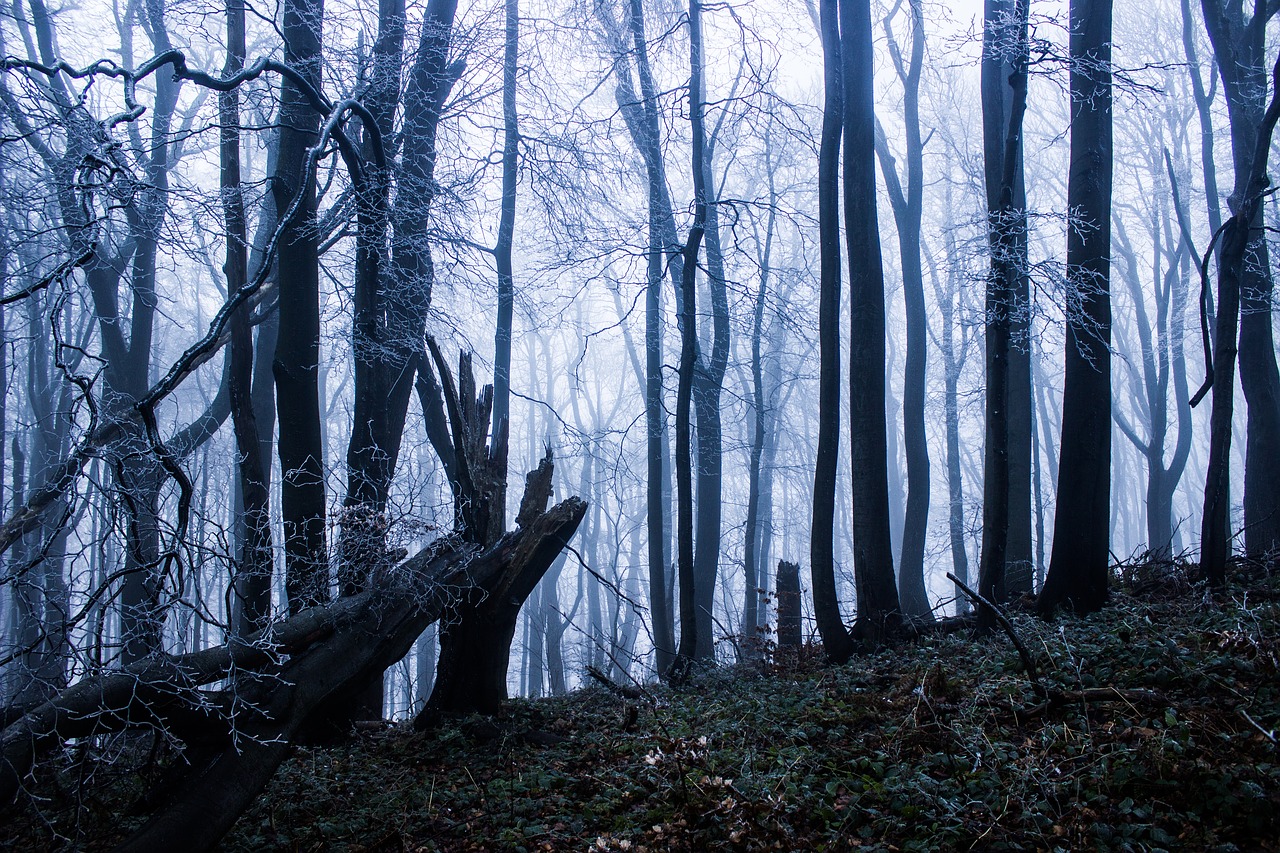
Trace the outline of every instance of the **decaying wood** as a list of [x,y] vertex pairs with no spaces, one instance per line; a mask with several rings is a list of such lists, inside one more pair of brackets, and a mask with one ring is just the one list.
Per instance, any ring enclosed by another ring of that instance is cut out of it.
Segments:
[[[530,546],[508,562],[503,573],[463,597],[452,609],[440,632],[440,656],[431,696],[414,724],[421,729],[430,727],[443,713],[492,712],[507,698],[506,675],[519,610],[568,540],[529,540]],[[493,398],[492,386],[486,386],[477,393],[471,358],[465,351],[460,356],[456,383],[436,342],[428,336],[427,345],[439,382],[423,382],[422,393],[438,393],[448,414],[449,430],[436,429],[432,441],[441,457],[453,459],[450,475],[458,531],[467,540],[485,545],[503,534],[507,488],[507,422],[500,423],[491,438],[489,432]],[[550,446],[536,468],[528,474],[516,521],[518,530],[535,525],[545,511],[552,494],[553,458]],[[436,408],[436,403],[426,402],[423,410]]]
[[[511,645],[520,608],[576,530],[576,521],[561,539],[531,537],[504,567],[504,572],[472,590],[453,605],[440,633],[440,660],[432,693],[427,705],[414,722],[419,729],[429,728],[443,713],[478,711],[492,713],[507,696],[506,677]],[[537,469],[529,474],[519,516],[523,523],[518,532],[538,526],[551,492],[552,457],[549,450]],[[573,497],[558,506],[571,504],[577,508],[579,522],[587,504]]]
[[1016,721],[1020,723],[1043,715],[1051,711],[1077,703],[1123,702],[1131,706],[1142,705],[1166,705],[1168,700],[1161,692],[1143,689],[1124,689],[1113,687],[1101,687],[1067,691],[1054,689],[1049,689],[1046,700],[1027,708],[1014,707],[1010,709]]
[[508,431],[505,420],[489,443],[489,425],[493,402],[493,386],[484,386],[477,394],[471,355],[464,351],[459,358],[457,385],[435,340],[428,335],[427,343],[440,383],[428,382],[427,386],[439,390],[448,414],[449,430],[447,436],[441,435],[434,439],[438,455],[452,459],[452,466],[446,466],[453,492],[457,526],[464,536],[484,546],[492,545],[505,531],[505,506],[507,490]]
[[[38,755],[70,739],[141,726],[161,726],[186,742],[190,769],[158,812],[121,850],[208,849],[214,846],[267,783],[316,709],[401,659],[424,629],[443,615],[457,599],[502,587],[502,580],[541,564],[543,572],[580,525],[587,504],[573,497],[531,518],[528,524],[500,538],[486,550],[456,534],[438,541],[397,568],[378,574],[368,592],[300,613],[246,640],[181,656],[154,656],[136,664],[82,680],[6,727],[0,737],[0,801],[11,802],[27,780]],[[232,686],[212,692],[199,688],[226,679]]]

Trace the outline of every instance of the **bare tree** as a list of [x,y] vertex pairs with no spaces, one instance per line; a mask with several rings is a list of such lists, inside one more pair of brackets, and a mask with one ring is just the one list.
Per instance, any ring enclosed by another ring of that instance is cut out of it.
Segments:
[[1112,176],[1111,53],[1112,6],[1110,0],[1073,0],[1070,7],[1071,160],[1067,201],[1072,221],[1067,241],[1065,374],[1059,472],[1052,552],[1048,572],[1036,606],[1046,615],[1063,606],[1084,613],[1100,609],[1106,601],[1110,565],[1111,407],[1111,318],[1110,281]]

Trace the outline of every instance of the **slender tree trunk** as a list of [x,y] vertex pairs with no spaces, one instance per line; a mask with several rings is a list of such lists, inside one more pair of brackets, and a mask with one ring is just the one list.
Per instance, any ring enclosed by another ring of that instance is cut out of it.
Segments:
[[[1025,275],[1025,205],[1019,205],[1022,152],[1022,122],[1026,107],[1027,23],[1029,0],[986,0],[982,74],[984,157],[988,206],[988,228],[992,267],[987,282],[985,336],[986,360],[985,439],[983,482],[983,525],[978,590],[991,601],[1004,597],[1010,523],[1010,429],[1009,424],[1010,354],[1019,275]],[[992,617],[984,607],[979,614],[980,624],[989,628]]]
[[855,634],[866,644],[875,645],[901,621],[889,526],[888,475],[884,371],[885,357],[885,298],[876,206],[874,135],[873,50],[869,0],[840,0],[844,103],[844,192],[846,248],[850,275],[851,335],[849,370],[854,559],[858,606]]
[[1110,343],[1111,339],[1110,274],[1112,169],[1111,58],[1112,0],[1073,0],[1071,7],[1071,157],[1067,203],[1075,221],[1068,230],[1065,372],[1060,459],[1053,544],[1048,573],[1036,607],[1046,615],[1063,606],[1087,614],[1105,605],[1109,573],[1111,430]]
[[907,470],[907,495],[899,570],[899,593],[904,615],[916,620],[933,620],[924,575],[924,554],[928,523],[930,466],[925,428],[925,398],[927,367],[927,323],[921,255],[921,226],[923,202],[923,147],[919,115],[919,86],[925,47],[922,0],[910,0],[911,52],[905,64],[891,30],[891,20],[885,20],[891,56],[904,87],[904,118],[906,138],[906,187],[904,192],[883,132],[877,134],[877,148],[888,188],[898,235],[907,326],[907,338],[903,404],[903,428]]
[[691,441],[691,403],[694,381],[699,359],[697,335],[696,280],[699,253],[705,231],[707,216],[706,166],[705,157],[706,136],[703,123],[703,87],[701,5],[699,0],[689,0],[690,57],[690,117],[692,129],[691,171],[694,185],[695,215],[683,251],[683,264],[678,312],[681,336],[676,415],[677,543],[681,629],[676,663],[677,675],[682,676],[692,662],[700,658],[707,641],[698,637],[698,627],[710,614],[700,615],[694,544],[694,520]]
[[760,278],[754,306],[751,342],[751,365],[753,416],[749,455],[747,516],[744,534],[744,596],[742,622],[742,657],[752,660],[759,658],[762,591],[764,580],[760,571],[760,539],[761,469],[768,417],[761,350],[765,309],[769,293],[769,282],[776,215],[777,195],[772,164],[772,139],[766,130],[765,166],[770,195],[760,266]]
[[[270,614],[272,564],[269,495],[264,469],[270,462],[264,455],[252,399],[253,347],[247,303],[231,317],[230,368],[230,404],[236,441],[238,489],[241,499],[233,619],[233,631],[243,638],[263,628]],[[239,90],[233,89],[219,94],[221,183],[226,239],[224,270],[229,294],[244,286],[248,273],[248,242],[244,201],[241,192],[240,121]],[[245,10],[242,0],[229,0],[226,4],[227,26],[227,56],[222,73],[228,78],[242,70],[246,54],[245,33]]]
[[[944,416],[946,443],[946,461],[948,496],[948,527],[953,573],[963,583],[968,583],[969,565],[964,524],[965,509],[960,457],[958,388],[963,352],[958,355],[955,340],[955,304],[960,292],[955,283],[955,273],[949,266],[946,272],[947,291],[942,291],[934,258],[930,255],[930,274],[941,315],[941,330],[940,335],[944,377]],[[957,613],[968,612],[968,597],[958,586],[955,591]],[[955,245],[951,230],[946,229],[946,258],[955,258]],[[948,209],[951,194],[948,189]]]
[[[813,493],[810,556],[815,619],[829,661],[844,662],[853,654],[853,641],[841,618],[834,568],[834,531],[840,431],[840,357],[839,320],[841,273],[839,203],[839,159],[844,120],[843,64],[838,0],[821,0],[820,8],[824,63],[824,105],[819,156],[820,293],[819,298],[819,417]],[[779,566],[779,596],[782,596],[782,562]],[[782,644],[781,614],[778,641]]]
[[[326,536],[326,494],[319,391],[319,281],[315,178],[308,166],[309,149],[317,141],[318,117],[297,85],[287,80],[282,84],[279,164],[272,185],[278,217],[282,222],[278,259],[279,329],[273,368],[279,417],[278,450],[282,474],[281,491],[287,596],[291,613],[329,600],[329,587]],[[284,0],[283,11],[284,58],[315,88],[321,84],[323,0]],[[295,198],[299,199],[296,212],[287,216]]]
[[545,616],[545,650],[548,685],[551,695],[564,696],[567,691],[562,641],[567,621],[560,611],[559,580],[566,557],[562,553],[551,566],[544,581],[544,595],[543,608]]
[[1235,184],[1231,199],[1233,216],[1222,239],[1219,257],[1219,296],[1215,342],[1210,457],[1202,535],[1202,565],[1212,584],[1222,586],[1229,549],[1225,524],[1229,516],[1229,461],[1237,313],[1239,317],[1240,380],[1248,406],[1245,470],[1245,552],[1274,561],[1280,548],[1280,399],[1280,373],[1277,369],[1271,316],[1273,283],[1264,232],[1262,192],[1280,88],[1273,71],[1271,100],[1264,113],[1266,24],[1275,10],[1258,1],[1247,20],[1241,7],[1205,0],[1202,8],[1226,94],[1231,127]]
[[519,129],[517,122],[516,89],[519,36],[519,0],[505,0],[505,29],[502,96],[503,126],[502,179],[499,225],[494,254],[498,280],[498,297],[495,342],[493,432],[497,433],[502,422],[509,418],[510,379],[514,289],[512,254],[517,194]]

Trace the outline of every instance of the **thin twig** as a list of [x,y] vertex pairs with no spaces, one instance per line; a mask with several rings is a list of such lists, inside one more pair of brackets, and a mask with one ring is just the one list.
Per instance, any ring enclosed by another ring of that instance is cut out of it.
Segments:
[[1260,733],[1274,744],[1280,745],[1275,734],[1275,730],[1267,730],[1253,718],[1252,718],[1244,708],[1240,708],[1239,713]]
[[951,573],[947,573],[946,577],[965,593],[976,603],[988,609],[1016,647],[1035,691],[1043,699],[1048,701],[1048,691],[1042,682],[1033,658],[1017,634],[1003,610],[979,594]]

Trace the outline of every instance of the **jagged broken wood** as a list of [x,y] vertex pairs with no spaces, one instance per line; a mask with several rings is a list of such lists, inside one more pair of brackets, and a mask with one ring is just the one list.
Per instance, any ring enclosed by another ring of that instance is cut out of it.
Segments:
[[[67,740],[139,726],[162,726],[186,742],[190,769],[148,823],[122,845],[121,850],[211,849],[272,776],[316,708],[401,659],[421,632],[445,612],[449,603],[467,591],[485,587],[508,572],[512,563],[550,562],[577,529],[587,505],[574,497],[544,512],[484,551],[457,535],[444,538],[406,562],[374,579],[368,592],[303,612],[252,639],[182,656],[156,656],[126,668],[84,679],[5,728],[0,738],[0,801],[13,801],[40,754]],[[231,685],[225,690],[203,691],[198,688],[226,678]]]

